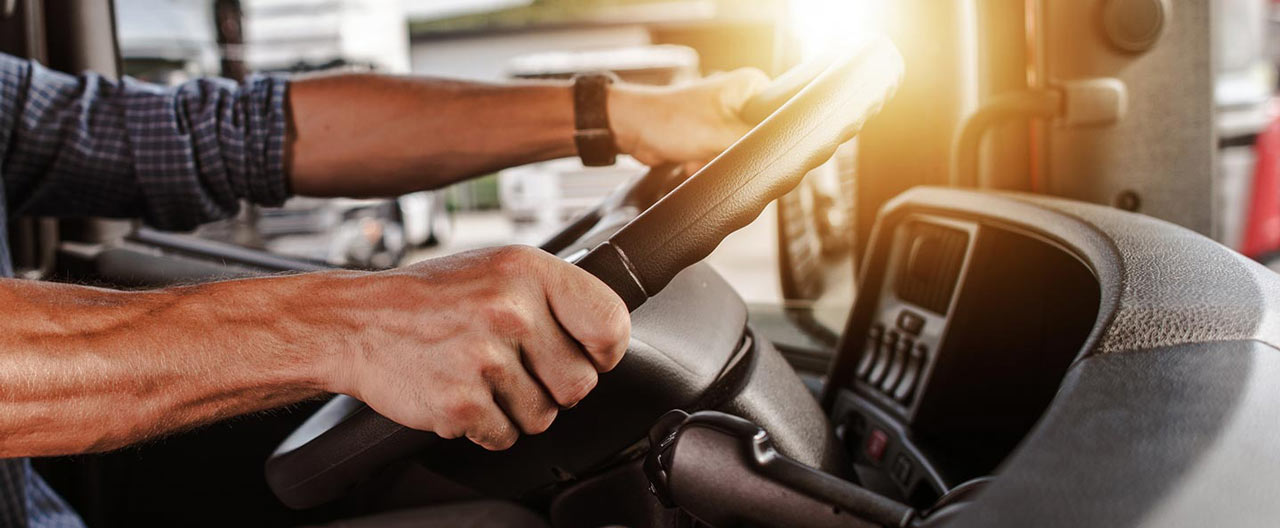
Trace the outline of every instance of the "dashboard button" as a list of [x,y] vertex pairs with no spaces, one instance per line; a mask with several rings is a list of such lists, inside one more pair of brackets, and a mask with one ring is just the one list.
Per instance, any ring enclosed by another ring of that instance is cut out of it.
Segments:
[[893,355],[898,345],[899,337],[898,331],[890,330],[881,344],[874,364],[867,379],[873,385],[878,385],[883,379]]
[[892,394],[894,388],[899,382],[904,370],[904,366],[908,357],[913,351],[915,344],[914,340],[909,337],[903,336],[900,340],[891,357],[885,377],[880,384],[880,388],[887,394]]
[[860,360],[856,369],[856,376],[860,378],[865,378],[871,369],[879,352],[883,331],[883,325],[876,323],[869,329],[866,342]]
[[898,483],[904,486],[908,484],[912,473],[912,461],[904,454],[899,454],[894,461],[892,469],[892,475]]
[[868,436],[865,448],[865,453],[869,460],[878,463],[883,459],[888,443],[888,434],[882,430],[877,428],[872,430]]
[[909,405],[914,397],[915,389],[923,370],[928,351],[928,347],[924,344],[919,344],[908,352],[904,367],[902,378],[892,394],[894,398],[905,405]]
[[899,314],[897,318],[897,326],[905,332],[914,336],[919,336],[922,331],[925,324],[925,320],[922,316],[904,308]]

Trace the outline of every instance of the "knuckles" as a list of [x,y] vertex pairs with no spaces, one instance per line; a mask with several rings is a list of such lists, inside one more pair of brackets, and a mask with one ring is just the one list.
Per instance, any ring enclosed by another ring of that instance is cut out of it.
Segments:
[[481,347],[474,360],[476,376],[477,379],[492,383],[503,380],[508,377],[507,375],[508,365],[506,359],[496,350],[491,348]]
[[513,245],[495,248],[490,255],[489,262],[492,271],[509,278],[527,278],[534,272],[539,271],[549,255],[541,250],[529,246]]
[[521,337],[529,334],[533,329],[528,311],[524,309],[520,300],[502,292],[494,292],[486,295],[479,308],[479,316],[484,323],[499,335],[514,337]]
[[459,396],[445,403],[443,411],[446,422],[450,424],[455,428],[460,428],[464,430],[469,429],[481,419],[483,414],[484,408],[476,399],[465,396]]

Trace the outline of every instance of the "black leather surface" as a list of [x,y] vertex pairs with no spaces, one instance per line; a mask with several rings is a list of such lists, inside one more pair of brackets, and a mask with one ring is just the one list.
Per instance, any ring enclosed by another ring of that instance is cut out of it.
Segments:
[[791,367],[768,341],[760,343],[761,353],[757,354],[754,371],[739,394],[720,409],[726,412],[749,420],[768,431],[778,450],[802,463],[838,476],[846,476],[849,467],[842,446],[836,438],[818,403]]

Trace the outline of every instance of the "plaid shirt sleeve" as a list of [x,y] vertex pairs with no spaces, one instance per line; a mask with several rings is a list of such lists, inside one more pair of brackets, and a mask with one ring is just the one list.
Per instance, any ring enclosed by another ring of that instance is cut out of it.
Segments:
[[257,75],[240,85],[223,79],[198,79],[169,89],[128,78],[117,82],[89,72],[76,77],[49,70],[39,64],[0,54],[0,171],[10,215],[74,217],[92,216],[139,217],[161,229],[189,230],[203,223],[235,215],[242,199],[268,206],[281,204],[289,195],[284,168],[287,79]]

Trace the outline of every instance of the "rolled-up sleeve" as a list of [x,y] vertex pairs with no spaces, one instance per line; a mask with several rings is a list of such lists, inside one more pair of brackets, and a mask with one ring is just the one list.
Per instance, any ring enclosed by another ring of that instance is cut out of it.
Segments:
[[174,87],[162,87],[127,78],[117,82],[92,73],[72,76],[47,69],[37,63],[0,55],[0,171],[10,215],[139,217],[158,228],[184,230],[237,213],[241,199],[264,205],[278,205],[288,198],[284,154],[287,125],[286,104],[288,81],[281,77],[256,76],[240,84],[220,79],[199,79]]

